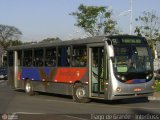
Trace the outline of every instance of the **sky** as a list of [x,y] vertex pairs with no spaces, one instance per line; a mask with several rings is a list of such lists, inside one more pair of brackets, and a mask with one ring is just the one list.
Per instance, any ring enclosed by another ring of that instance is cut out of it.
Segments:
[[[73,25],[76,23],[76,18],[73,16],[69,15],[69,13],[75,12],[79,6],[80,4],[98,6],[107,6],[111,9],[112,9],[114,14],[113,17],[118,23],[118,28],[123,32],[121,33],[128,34],[129,32],[129,28],[130,18],[129,14],[124,16],[119,16],[119,14],[130,9],[130,0],[0,0],[0,24],[14,26],[20,30],[23,34],[20,39],[25,42],[34,41],[40,41],[46,38],[58,37],[64,40],[82,37],[85,34],[83,30]],[[133,0],[133,29],[136,24],[135,20],[138,16],[142,15],[143,11],[156,11],[157,15],[160,15],[160,0]]]

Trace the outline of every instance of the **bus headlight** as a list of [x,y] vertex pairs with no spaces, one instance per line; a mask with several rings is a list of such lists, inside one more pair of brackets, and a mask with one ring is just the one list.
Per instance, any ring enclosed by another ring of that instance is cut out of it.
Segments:
[[124,81],[127,79],[123,76],[121,76],[121,80]]
[[122,81],[126,81],[126,80],[125,76],[121,75],[117,75],[117,78]]
[[122,77],[119,75],[117,75],[118,79],[120,79]]
[[151,73],[147,75],[146,78],[147,80],[152,79],[153,75],[152,73]]

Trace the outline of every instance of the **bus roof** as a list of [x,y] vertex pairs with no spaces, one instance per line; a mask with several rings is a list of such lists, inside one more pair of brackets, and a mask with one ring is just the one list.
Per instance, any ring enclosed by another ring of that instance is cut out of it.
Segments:
[[8,51],[13,50],[27,49],[34,48],[40,48],[47,47],[60,46],[73,45],[77,45],[95,43],[100,43],[104,42],[105,38],[127,38],[125,37],[134,38],[132,37],[137,38],[142,38],[142,37],[131,35],[112,35],[108,36],[100,36],[90,37],[82,39],[70,40],[62,41],[58,41],[50,43],[39,43],[29,44],[16,46],[12,46],[8,48]]

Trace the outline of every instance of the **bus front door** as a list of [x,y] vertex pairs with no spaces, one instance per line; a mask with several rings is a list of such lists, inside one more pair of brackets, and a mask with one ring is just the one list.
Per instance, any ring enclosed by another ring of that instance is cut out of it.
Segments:
[[104,97],[104,76],[103,78],[104,74],[104,47],[91,47],[89,50],[90,55],[89,59],[90,58],[89,62],[90,70],[89,68],[90,72],[89,72],[90,74],[90,89],[91,95],[89,96],[94,97]]

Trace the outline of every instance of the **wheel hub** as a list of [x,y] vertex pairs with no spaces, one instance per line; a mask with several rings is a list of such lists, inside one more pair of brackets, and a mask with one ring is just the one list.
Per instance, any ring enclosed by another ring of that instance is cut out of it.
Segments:
[[76,92],[77,97],[80,99],[84,98],[85,96],[85,92],[84,88],[78,88]]
[[31,87],[29,83],[26,83],[26,91],[29,93],[31,89]]

